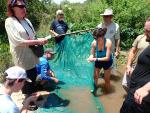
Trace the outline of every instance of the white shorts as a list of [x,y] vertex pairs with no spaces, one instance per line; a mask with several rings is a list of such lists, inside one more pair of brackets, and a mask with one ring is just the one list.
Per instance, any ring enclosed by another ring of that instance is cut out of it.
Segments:
[[[130,78],[131,80],[130,75],[129,77],[125,71],[122,82],[122,86],[123,86],[125,90],[129,89],[130,85]],[[134,70],[133,66],[132,68],[132,72]]]

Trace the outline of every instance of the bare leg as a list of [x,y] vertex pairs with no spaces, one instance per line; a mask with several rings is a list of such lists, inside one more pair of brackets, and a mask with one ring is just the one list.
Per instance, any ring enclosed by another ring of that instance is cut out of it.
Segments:
[[95,97],[96,95],[98,83],[98,78],[100,70],[101,69],[95,68],[94,69],[94,73],[93,77],[94,81],[94,90],[92,90],[92,92],[94,95]]
[[105,85],[104,86],[106,93],[108,93],[110,89],[110,78],[111,72],[111,68],[110,68],[106,70],[104,70],[104,75]]
[[98,68],[94,68],[94,83],[97,88],[98,84],[98,79],[100,71],[100,69]]

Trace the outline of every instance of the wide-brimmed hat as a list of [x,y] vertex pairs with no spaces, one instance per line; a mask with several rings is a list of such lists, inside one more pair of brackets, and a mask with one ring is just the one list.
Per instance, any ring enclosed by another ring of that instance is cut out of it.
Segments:
[[56,16],[60,15],[64,15],[64,14],[63,10],[57,10],[56,12]]
[[52,54],[56,54],[56,52],[51,48],[47,48],[46,47],[45,52],[48,52]]
[[113,15],[113,10],[110,8],[107,9],[106,8],[103,14],[99,14],[101,15],[104,16],[108,16],[111,15],[109,16]]
[[28,82],[33,82],[28,78],[27,77],[26,71],[22,68],[18,66],[14,66],[12,67],[11,67],[4,72],[7,74],[6,79],[24,79]]

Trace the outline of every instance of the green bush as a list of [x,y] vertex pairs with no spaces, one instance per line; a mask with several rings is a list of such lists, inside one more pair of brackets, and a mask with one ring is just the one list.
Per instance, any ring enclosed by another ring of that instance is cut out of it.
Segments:
[[[33,24],[36,29],[39,36],[47,36],[49,33],[49,28],[50,24],[55,17],[55,13],[57,9],[63,9],[65,13],[66,20],[69,26],[70,30],[70,31],[74,31],[84,29],[92,28],[96,26],[100,23],[102,22],[102,18],[99,13],[103,13],[104,9],[110,7],[114,10],[114,21],[118,23],[119,23],[120,27],[121,35],[121,41],[122,39],[121,45],[122,49],[126,49],[131,47],[132,42],[136,36],[142,33],[143,33],[143,25],[145,21],[145,19],[149,16],[150,12],[149,8],[150,2],[149,0],[119,0],[88,0],[83,4],[78,3],[72,4],[68,2],[64,2],[60,5],[55,4],[48,0],[42,0],[42,2],[41,2],[37,0],[29,0],[28,3],[27,7],[28,17],[32,22]],[[0,35],[4,35],[3,36],[0,40],[3,41],[7,42],[6,37],[5,39],[6,34],[4,26],[4,21],[6,17],[6,0],[2,0],[0,7],[0,27],[1,25]]]
[[[148,0],[142,0],[144,1],[138,0],[92,0],[88,0],[83,4],[78,3],[72,4],[67,2],[63,2],[60,6],[58,6],[55,4],[49,4],[48,3],[47,8],[50,11],[46,19],[43,17],[39,28],[38,31],[39,34],[47,34],[49,30],[50,21],[52,21],[55,16],[55,11],[59,8],[63,9],[65,13],[66,20],[69,26],[71,32],[72,31],[80,30],[84,29],[93,28],[97,26],[98,24],[102,22],[102,18],[99,13],[103,13],[104,9],[110,7],[113,9],[114,13],[114,21],[118,23],[119,23],[120,27],[121,35],[121,48],[126,50],[127,49],[131,47],[133,41],[137,36],[138,35],[143,33],[143,28],[145,20],[146,20],[150,13],[150,11],[148,7],[150,4],[150,1]],[[145,8],[143,7],[147,7],[148,8]],[[43,22],[44,20],[44,24]]]
[[9,45],[7,44],[1,44],[0,47],[0,54],[1,52],[0,57],[0,82],[3,78],[3,74],[6,69],[13,65],[12,60],[12,58],[9,52]]

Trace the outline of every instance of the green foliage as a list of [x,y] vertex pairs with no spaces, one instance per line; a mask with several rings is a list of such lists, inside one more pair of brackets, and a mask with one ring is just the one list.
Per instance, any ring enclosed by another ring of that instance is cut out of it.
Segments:
[[2,81],[3,77],[4,76],[2,76],[5,70],[9,67],[13,65],[12,60],[12,58],[9,52],[9,45],[7,44],[0,44],[0,54],[1,52],[0,57],[0,81]]
[[48,11],[44,4],[43,4],[38,0],[30,0],[27,5],[27,14],[28,18],[32,21],[32,25],[33,24],[35,29],[37,29],[38,28],[43,16],[48,13]]
[[[137,36],[138,35],[143,33],[143,29],[144,23],[148,16],[149,16],[150,12],[149,8],[150,2],[149,0],[143,0],[141,3],[141,0],[94,0],[88,0],[83,4],[78,3],[72,4],[70,3],[65,1],[59,6],[58,6],[55,4],[49,4],[47,8],[50,9],[49,17],[45,20],[43,17],[45,24],[42,22],[41,23],[37,33],[41,34],[48,33],[49,29],[50,21],[52,21],[55,16],[55,11],[59,8],[63,9],[65,13],[65,18],[69,26],[71,32],[72,31],[80,30],[84,29],[93,28],[97,26],[98,24],[102,22],[102,18],[99,13],[103,13],[104,9],[110,7],[113,9],[114,13],[114,21],[118,23],[119,23],[120,27],[121,35],[121,45],[122,49],[127,49],[131,47],[133,41]],[[148,8],[143,8],[146,7]]]
[[3,34],[4,36],[5,34],[5,26],[4,26],[6,15],[6,0],[0,0],[0,43],[1,41],[5,41]]

